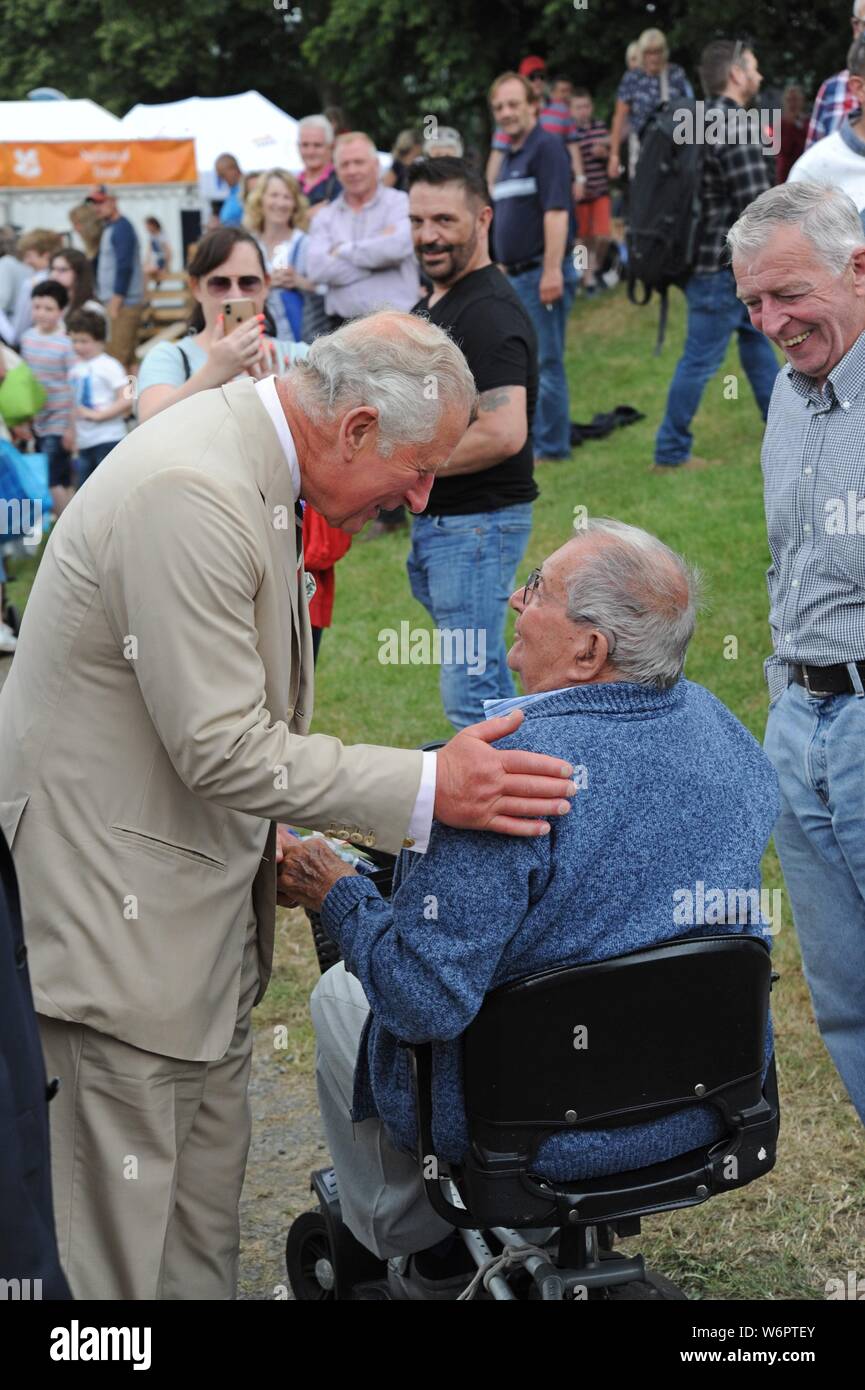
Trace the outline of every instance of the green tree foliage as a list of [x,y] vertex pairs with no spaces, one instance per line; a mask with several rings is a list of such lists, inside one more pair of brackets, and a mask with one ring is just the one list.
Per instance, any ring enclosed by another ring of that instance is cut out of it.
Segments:
[[699,93],[697,67],[702,46],[714,36],[751,37],[767,85],[778,87],[796,79],[812,97],[821,79],[843,66],[851,35],[846,11],[793,5],[781,0],[728,0],[722,11],[705,0],[673,0],[651,6],[639,0],[500,0],[283,0],[150,0],[135,6],[119,0],[0,0],[0,90],[6,98],[20,98],[37,85],[57,86],[69,96],[89,96],[120,115],[133,104],[256,89],[295,115],[335,102],[343,107],[350,124],[367,129],[380,145],[388,146],[401,126],[421,126],[428,116],[459,127],[472,142],[483,144],[490,128],[485,93],[493,77],[530,52],[546,56],[551,71],[560,70],[595,91],[599,110],[608,114],[623,67],[625,46],[648,25],[666,31],[673,58],[684,66]]

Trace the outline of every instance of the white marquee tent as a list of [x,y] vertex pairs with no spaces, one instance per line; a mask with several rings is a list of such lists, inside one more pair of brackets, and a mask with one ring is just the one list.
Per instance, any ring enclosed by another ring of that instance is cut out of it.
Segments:
[[220,153],[231,152],[246,173],[278,165],[296,173],[302,165],[298,150],[297,135],[298,122],[255,90],[239,94],[213,98],[197,97],[156,105],[137,104],[121,121],[123,134],[129,138],[195,138],[200,190],[206,199],[225,195],[225,190],[217,191],[213,165]]
[[69,99],[65,100],[36,100],[0,101],[0,141],[84,141],[104,139],[123,139],[124,135],[120,119],[88,99]]

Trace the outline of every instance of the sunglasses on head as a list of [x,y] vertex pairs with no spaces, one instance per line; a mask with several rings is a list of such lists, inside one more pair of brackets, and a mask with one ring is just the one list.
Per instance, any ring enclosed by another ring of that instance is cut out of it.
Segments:
[[209,294],[215,297],[226,297],[235,283],[241,294],[253,295],[261,291],[263,287],[263,280],[261,276],[253,275],[243,275],[236,277],[232,277],[220,275],[211,275],[205,282],[205,286]]

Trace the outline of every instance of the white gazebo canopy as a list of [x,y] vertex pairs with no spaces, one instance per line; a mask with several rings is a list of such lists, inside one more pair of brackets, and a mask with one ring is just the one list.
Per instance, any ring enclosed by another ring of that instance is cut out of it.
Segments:
[[296,173],[301,167],[297,138],[297,121],[255,90],[221,97],[193,97],[169,103],[150,105],[138,104],[129,111],[121,122],[123,134],[130,138],[195,138],[200,187],[207,198],[217,196],[213,164],[220,154],[227,152],[235,155],[244,173],[279,166]]
[[125,138],[121,120],[89,99],[36,100],[0,101],[0,141],[29,143],[53,141],[83,141]]

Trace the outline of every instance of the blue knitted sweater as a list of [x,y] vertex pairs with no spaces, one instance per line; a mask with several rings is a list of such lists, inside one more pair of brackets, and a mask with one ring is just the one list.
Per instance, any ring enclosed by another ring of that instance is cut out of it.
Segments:
[[[552,818],[550,836],[526,839],[434,826],[426,855],[403,853],[390,903],[362,876],[340,878],[323,901],[322,921],[365,990],[372,1012],[359,1047],[352,1112],[354,1120],[380,1115],[396,1147],[416,1153],[416,1118],[406,1042],[433,1041],[433,1135],[437,1153],[458,1162],[468,1148],[459,1039],[491,988],[550,967],[613,957],[677,937],[745,931],[763,935],[763,923],[721,925],[682,922],[682,903],[712,889],[746,891],[760,888],[760,862],[779,810],[775,771],[754,738],[720,701],[702,687],[683,679],[666,691],[627,682],[580,685],[526,706],[521,727],[497,746],[545,752],[574,764],[581,785],[568,816]],[[556,1133],[540,1147],[535,1170],[560,1181],[621,1171],[657,1162],[719,1138],[723,1130],[715,1108],[706,1104],[628,1128]]]

